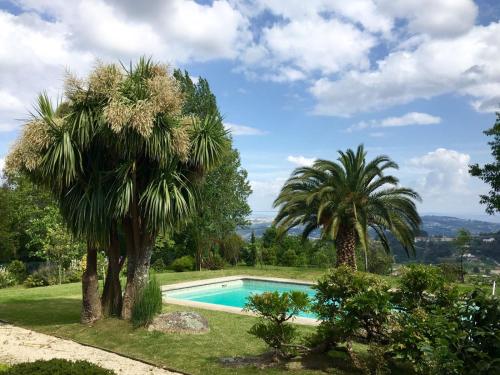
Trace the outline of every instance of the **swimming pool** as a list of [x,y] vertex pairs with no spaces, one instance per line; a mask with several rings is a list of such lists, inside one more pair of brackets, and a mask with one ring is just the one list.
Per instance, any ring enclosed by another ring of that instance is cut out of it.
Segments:
[[[250,295],[276,291],[280,292],[299,291],[305,292],[312,299],[315,294],[310,284],[286,281],[282,281],[278,279],[271,279],[248,277],[232,277],[229,278],[206,280],[185,285],[179,284],[179,285],[168,286],[163,288],[163,296],[167,302],[173,302],[184,301],[187,305],[213,308],[215,305],[229,307],[224,311],[236,312],[241,311]],[[311,313],[300,313],[299,316],[303,318],[315,319],[315,315]]]

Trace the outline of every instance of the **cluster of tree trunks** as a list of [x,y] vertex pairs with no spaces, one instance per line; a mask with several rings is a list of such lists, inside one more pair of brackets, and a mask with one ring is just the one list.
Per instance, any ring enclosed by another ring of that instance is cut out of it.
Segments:
[[[110,234],[110,242],[106,251],[108,265],[102,295],[99,297],[99,289],[97,269],[97,249],[89,244],[87,248],[87,259],[86,268],[82,277],[82,291],[83,299],[81,317],[81,322],[87,324],[95,322],[104,316],[115,316],[129,320],[132,315],[132,310],[137,296],[147,281],[154,240],[145,227],[141,225],[141,219],[133,214],[131,218],[125,219],[122,224],[123,233],[120,237],[115,227]],[[126,282],[123,292],[120,280],[120,273],[125,263],[127,259]],[[121,251],[121,238],[123,237],[125,252]]]

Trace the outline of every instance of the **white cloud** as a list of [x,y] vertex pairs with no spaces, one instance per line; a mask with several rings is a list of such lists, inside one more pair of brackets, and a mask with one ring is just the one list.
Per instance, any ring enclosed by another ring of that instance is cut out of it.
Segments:
[[249,202],[253,210],[262,211],[267,211],[272,210],[272,205],[273,203],[287,179],[286,177],[274,177],[276,178],[262,179],[251,179],[250,184],[252,189],[252,193],[249,198]]
[[3,90],[0,89],[0,111],[16,111],[23,110],[23,105],[21,101],[16,97],[7,91]]
[[11,132],[16,130],[19,128],[18,124],[16,124],[12,122],[13,123],[0,123],[0,133],[3,132]]
[[349,67],[365,69],[369,66],[368,52],[375,44],[375,39],[369,34],[363,32],[351,24],[335,19],[325,19],[319,16],[315,16],[307,19],[293,20],[285,24],[277,24],[263,30],[262,43],[269,52],[269,57],[275,65],[288,64],[303,72],[319,71],[325,74],[335,73]]
[[437,124],[441,122],[441,118],[436,116],[430,115],[425,113],[415,112],[411,112],[399,117],[390,117],[382,120],[379,127],[400,127],[414,125],[426,125]]
[[323,77],[315,82],[310,91],[318,101],[314,111],[318,114],[327,115],[348,115],[358,112],[378,109],[410,102],[419,98],[427,98],[448,93],[457,93],[471,98],[471,104],[479,111],[492,111],[498,108],[500,100],[500,68],[497,63],[500,59],[500,23],[492,23],[487,26],[476,26],[466,33],[455,38],[441,39],[426,38],[415,48],[399,50],[390,53],[383,59],[377,62],[376,68],[368,71],[351,70],[337,80]]
[[390,117],[379,120],[362,121],[348,128],[346,132],[351,132],[357,130],[361,130],[369,128],[382,128],[399,127],[414,126],[429,125],[438,124],[442,121],[440,117],[431,115],[426,113],[416,112],[411,112],[404,115],[396,117]]
[[426,33],[430,35],[441,37],[447,37],[459,35],[467,31],[473,27],[478,11],[476,6],[473,0],[407,0],[403,1],[385,0],[380,0],[380,6],[386,14],[396,18],[407,19],[410,31],[418,33]]
[[301,155],[297,156],[296,156],[291,155],[287,157],[287,161],[296,165],[297,166],[301,167],[304,166],[312,166],[316,159],[317,158],[308,158]]
[[488,189],[486,185],[477,179],[470,176],[468,172],[468,166],[471,161],[469,154],[449,149],[439,148],[423,155],[412,158],[407,163],[403,164],[400,172],[402,176],[402,185],[413,187],[422,197],[423,201],[419,206],[420,212],[454,214],[459,215],[475,213],[479,214],[484,213],[484,208],[479,205],[479,195],[486,193]]
[[463,192],[470,178],[468,171],[470,160],[470,155],[465,153],[461,153],[457,151],[443,148],[439,148],[434,151],[428,153],[422,156],[411,159],[409,164],[421,173],[421,177],[419,184],[426,194],[434,194],[445,195],[450,192]]
[[224,125],[225,129],[229,131],[233,136],[246,136],[263,135],[267,134],[267,132],[259,129],[247,126],[230,123],[225,122]]
[[133,1],[123,1],[83,0],[67,2],[43,0],[38,1],[24,0],[19,2],[25,9],[49,14],[65,27],[69,33],[67,37],[75,47],[85,50],[92,50],[102,55],[114,58],[134,57],[145,54],[154,54],[155,58],[166,59],[171,62],[182,62],[192,60],[202,61],[214,58],[233,58],[246,42],[248,22],[227,0],[216,0],[209,4],[200,4],[192,0],[177,0],[148,2],[147,6]]

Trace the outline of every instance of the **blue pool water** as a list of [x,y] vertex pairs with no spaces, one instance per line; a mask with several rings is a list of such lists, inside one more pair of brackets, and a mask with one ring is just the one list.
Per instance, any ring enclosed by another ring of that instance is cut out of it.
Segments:
[[[276,291],[280,292],[299,291],[306,292],[312,300],[315,294],[311,287],[307,285],[266,281],[252,280],[244,279],[240,280],[218,283],[208,284],[199,286],[173,290],[164,292],[164,295],[170,298],[200,302],[220,305],[234,307],[243,308],[247,300],[250,295]],[[300,317],[315,318],[315,315],[311,313],[299,313]]]

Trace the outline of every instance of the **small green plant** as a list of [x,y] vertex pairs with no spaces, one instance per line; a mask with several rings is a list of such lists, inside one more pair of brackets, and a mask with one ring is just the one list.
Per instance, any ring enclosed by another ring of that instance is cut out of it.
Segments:
[[40,360],[32,362],[16,364],[1,372],[2,375],[34,375],[32,374],[41,375],[115,375],[114,371],[106,369],[86,361],[75,361],[75,362],[63,359],[53,359],[46,361]]
[[15,279],[18,284],[19,284],[23,283],[27,276],[27,270],[26,266],[22,261],[18,260],[13,260],[7,267],[7,269]]
[[162,295],[161,288],[157,280],[154,276],[150,276],[147,282],[140,292],[139,296],[136,301],[133,307],[131,320],[134,327],[146,326],[151,323],[154,317],[161,312],[162,306]]
[[195,261],[193,257],[191,256],[184,256],[174,260],[171,265],[171,267],[174,271],[179,272],[191,271],[194,269],[195,265]]
[[3,267],[0,266],[0,289],[12,286],[16,283],[16,280],[14,276],[7,268]]
[[250,296],[245,306],[245,310],[255,313],[260,317],[259,321],[250,328],[249,333],[265,341],[268,346],[274,350],[278,358],[286,358],[291,356],[302,346],[293,343],[297,338],[296,328],[292,325],[287,323],[299,313],[308,309],[309,301],[307,294],[303,292],[295,291],[290,292],[267,292]]

